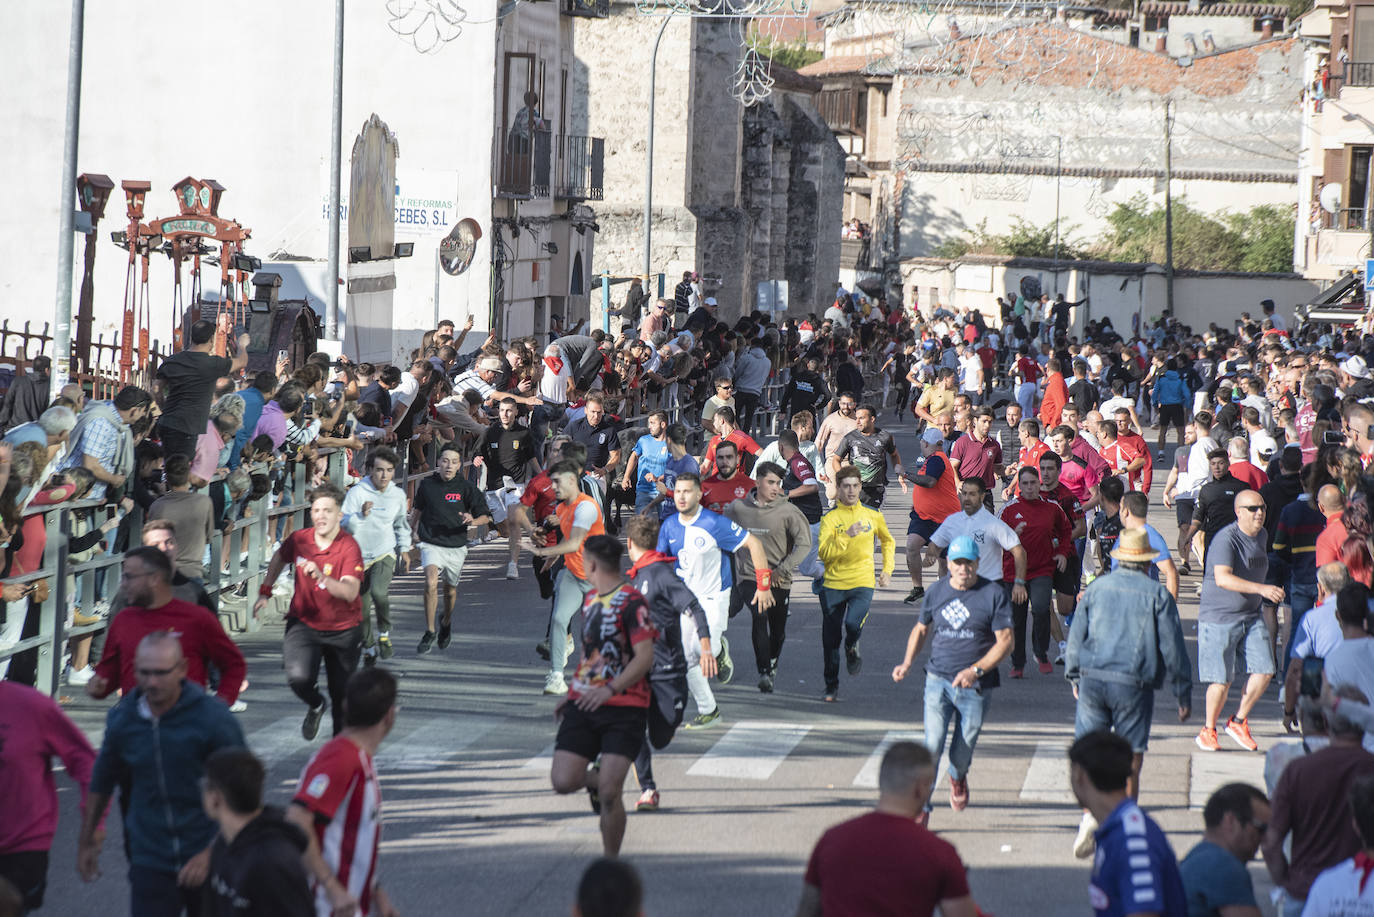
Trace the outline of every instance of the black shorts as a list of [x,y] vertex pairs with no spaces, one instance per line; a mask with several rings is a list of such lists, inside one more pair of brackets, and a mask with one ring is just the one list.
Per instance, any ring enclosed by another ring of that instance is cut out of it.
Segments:
[[875,509],[881,509],[886,489],[886,484],[863,484],[861,490],[860,502],[865,505]]
[[48,868],[49,854],[47,850],[34,850],[0,855],[0,877],[10,882],[20,894],[22,901],[20,913],[30,910],[38,910],[42,905],[46,887],[46,876]]
[[1195,506],[1195,498],[1191,497],[1177,497],[1175,500],[1176,522],[1180,530],[1184,529],[1191,524]]
[[645,737],[647,709],[643,707],[605,706],[589,713],[581,710],[573,702],[564,706],[556,740],[556,749],[570,752],[591,761],[603,754],[615,754],[633,760],[637,757]]
[[1160,404],[1158,408],[1158,427],[1162,430],[1172,426],[1182,430],[1185,426],[1185,413],[1183,404]]
[[1075,554],[1069,556],[1067,564],[1063,571],[1055,571],[1052,578],[1054,591],[1059,594],[1076,596],[1080,587],[1082,576],[1082,559]]
[[932,536],[939,527],[940,523],[926,519],[917,515],[914,511],[909,511],[909,520],[908,535],[919,535],[925,542],[929,543]]

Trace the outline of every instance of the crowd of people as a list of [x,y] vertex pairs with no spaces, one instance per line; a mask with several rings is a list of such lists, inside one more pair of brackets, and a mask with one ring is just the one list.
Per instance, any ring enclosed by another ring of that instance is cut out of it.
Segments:
[[[1098,914],[1258,913],[1246,864],[1260,849],[1289,914],[1365,913],[1374,908],[1374,753],[1374,640],[1369,636],[1374,435],[1374,338],[1339,330],[1295,336],[1269,300],[1260,319],[1195,331],[1167,318],[1124,339],[1107,319],[1074,322],[1078,302],[1008,293],[996,314],[904,309],[842,288],[822,315],[750,314],[726,323],[697,273],[687,272],[669,297],[652,301],[633,285],[614,330],[465,345],[473,324],[439,323],[401,365],[360,363],[322,353],[250,373],[247,337],[222,343],[210,321],[189,326],[186,348],[158,364],[151,387],[126,386],[105,402],[68,385],[52,400],[45,357],[12,381],[0,410],[0,650],[37,633],[47,598],[45,515],[72,501],[70,557],[120,556],[119,575],[67,594],[112,597],[58,611],[90,633],[69,640],[66,682],[99,699],[118,692],[99,753],[34,684],[36,650],[0,662],[1,762],[17,769],[0,822],[0,876],[19,889],[18,913],[41,906],[57,812],[49,757],[57,755],[83,790],[79,872],[97,876],[108,800],[120,789],[134,914],[396,914],[377,872],[381,794],[372,758],[395,722],[397,682],[386,666],[404,637],[418,656],[449,647],[470,549],[501,541],[507,581],[532,576],[551,611],[535,650],[549,665],[538,691],[559,699],[553,790],[588,795],[608,858],[619,856],[626,825],[625,781],[635,771],[641,812],[663,804],[651,763],[679,729],[715,729],[728,714],[716,692],[737,674],[728,630],[744,612],[758,692],[775,691],[790,612],[814,594],[822,622],[821,702],[863,671],[863,630],[877,591],[896,577],[897,543],[882,510],[911,500],[904,558],[916,620],[891,680],[901,682],[924,657],[924,744],[896,743],[882,760],[877,811],[827,832],[810,857],[799,913],[977,913],[957,852],[929,831],[936,763],[949,743],[949,806],[957,813],[971,805],[970,770],[993,690],[1031,674],[1067,678],[1076,701],[1070,785],[1084,812],[1073,853],[1094,859],[1090,900]],[[1157,690],[1167,688],[1188,721],[1194,681],[1206,687],[1198,748],[1260,750],[1250,716],[1278,675],[1285,727],[1303,738],[1266,748],[1266,788],[1228,784],[1206,804],[1204,840],[1181,861],[1137,801]],[[217,619],[217,601],[287,604],[280,654],[288,685],[303,705],[302,738],[314,741],[328,713],[333,737],[314,753],[286,810],[263,806],[263,773],[233,715],[245,709],[245,658]],[[268,555],[247,559],[212,550],[213,536],[292,500],[288,479],[311,480],[304,528],[266,523]],[[402,635],[392,615],[391,582],[415,565],[424,578],[424,630]],[[207,571],[264,566],[258,596],[210,595]],[[1173,545],[1149,522],[1156,471],[1180,532]],[[1195,674],[1177,601],[1188,587],[1200,596]],[[915,426],[920,454],[903,457],[882,418]]]

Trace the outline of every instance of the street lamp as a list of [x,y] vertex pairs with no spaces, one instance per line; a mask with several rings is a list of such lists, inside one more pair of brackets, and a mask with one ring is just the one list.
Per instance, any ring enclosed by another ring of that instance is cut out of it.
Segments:
[[116,184],[104,174],[84,173],[75,180],[79,207],[90,217],[90,228],[85,239],[83,276],[76,320],[74,355],[76,359],[75,371],[86,372],[91,369],[90,350],[93,315],[93,272],[97,249],[97,229],[99,221],[103,218],[108,201]]

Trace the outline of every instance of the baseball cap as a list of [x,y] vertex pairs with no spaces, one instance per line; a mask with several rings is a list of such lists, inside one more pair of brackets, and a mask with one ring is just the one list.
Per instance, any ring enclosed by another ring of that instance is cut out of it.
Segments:
[[715,297],[707,297],[704,301],[705,305],[709,306],[714,307],[718,305],[717,301]]
[[972,537],[968,535],[963,535],[955,538],[949,545],[947,555],[949,561],[966,560],[978,561],[980,553],[978,546]]
[[928,443],[932,444],[942,442],[944,438],[940,430],[933,426],[929,426],[922,435],[922,442]]

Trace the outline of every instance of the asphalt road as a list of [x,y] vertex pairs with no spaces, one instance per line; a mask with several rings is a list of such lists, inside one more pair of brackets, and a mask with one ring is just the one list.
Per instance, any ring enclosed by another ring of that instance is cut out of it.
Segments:
[[[583,795],[557,797],[549,788],[554,699],[541,696],[545,666],[532,649],[545,630],[548,610],[526,565],[518,582],[504,580],[505,547],[495,543],[470,553],[452,646],[424,657],[414,653],[423,622],[418,574],[397,577],[394,590],[396,655],[388,664],[402,679],[401,712],[379,759],[385,816],[380,877],[403,914],[523,915],[567,913],[580,872],[601,851],[597,823]],[[897,577],[875,600],[862,643],[865,665],[857,678],[842,674],[840,702],[821,704],[819,606],[805,584],[797,590],[775,694],[762,696],[755,687],[747,627],[738,618],[730,630],[738,672],[732,684],[717,691],[724,717],[714,729],[681,732],[654,763],[664,807],[658,813],[631,813],[623,853],[644,875],[649,915],[792,914],[809,850],[825,828],[866,811],[876,796],[876,769],[885,741],[921,737],[921,678],[892,683],[916,609],[900,602],[909,587],[902,555],[909,504],[893,485],[883,509],[899,545]],[[1073,697],[1061,671],[1010,681],[1004,665],[970,774],[971,806],[960,814],[949,809],[947,783],[940,779],[931,826],[961,850],[979,906],[996,915],[1087,913],[1088,862],[1073,859],[1070,849],[1081,814],[1069,793],[1064,751],[1072,739]],[[1225,737],[1222,752],[1203,753],[1194,745],[1203,693],[1195,688],[1193,720],[1180,726],[1171,696],[1161,695],[1142,781],[1141,803],[1165,827],[1180,859],[1201,835],[1201,803],[1220,784],[1241,778],[1262,787],[1263,754],[1245,752]],[[269,801],[284,805],[312,748],[298,735],[303,706],[288,692],[280,666],[280,625],[238,638],[248,660],[250,687],[241,721],[250,744],[269,764]],[[78,796],[69,779],[59,777],[61,811],[44,914],[126,915],[125,859],[113,815],[99,881],[85,885],[74,872]],[[1275,689],[1253,715],[1252,729],[1263,751],[1284,737]],[[108,702],[93,702],[74,690],[71,714],[97,743]],[[1195,653],[1198,574],[1184,578],[1182,612],[1191,653]],[[1173,512],[1159,504],[1164,473],[1157,472],[1150,521],[1174,542]],[[910,423],[890,425],[909,465],[919,452]],[[1267,914],[1269,879],[1258,861],[1250,868]],[[626,793],[631,802],[639,792],[632,775]]]

